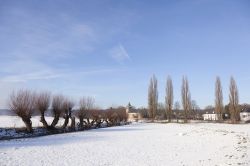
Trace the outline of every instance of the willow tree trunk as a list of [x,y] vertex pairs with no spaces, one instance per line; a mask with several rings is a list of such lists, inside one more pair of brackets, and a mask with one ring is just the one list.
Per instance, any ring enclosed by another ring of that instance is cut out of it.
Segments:
[[71,118],[71,125],[70,126],[71,130],[75,130],[75,117],[71,117],[70,120]]
[[82,129],[83,129],[83,117],[79,117],[79,128]]
[[59,115],[55,115],[53,120],[51,124],[51,127],[54,128],[55,128],[56,124],[58,123],[60,115],[59,117]]
[[41,113],[40,121],[46,129],[47,127],[48,129],[48,123],[46,122],[44,113]]
[[28,133],[29,131],[29,133],[33,132],[32,125],[32,120],[31,122],[30,118],[22,118],[23,121],[26,127]]
[[64,130],[67,126],[69,121],[69,116],[67,115],[65,115],[64,119],[65,119],[64,123],[62,127]]

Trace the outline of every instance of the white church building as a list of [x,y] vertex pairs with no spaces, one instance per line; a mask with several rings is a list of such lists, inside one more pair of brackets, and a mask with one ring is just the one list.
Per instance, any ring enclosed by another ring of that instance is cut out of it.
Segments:
[[126,112],[128,117],[128,121],[137,121],[141,119],[141,114],[135,110],[133,106],[129,103],[128,104],[126,108]]

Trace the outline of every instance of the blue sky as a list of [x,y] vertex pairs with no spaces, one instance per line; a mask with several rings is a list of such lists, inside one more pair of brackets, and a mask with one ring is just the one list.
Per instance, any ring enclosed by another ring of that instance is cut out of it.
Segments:
[[174,99],[180,101],[181,80],[183,75],[188,76],[192,99],[196,100],[199,107],[214,104],[214,82],[217,75],[221,77],[224,95],[224,103],[228,103],[228,88],[230,76],[234,76],[238,86],[241,103],[250,102],[250,2],[246,0],[172,0],[164,1],[128,0],[76,1],[60,0],[41,1],[37,0],[27,1],[14,1],[0,0],[0,108],[5,108],[9,93],[15,89],[26,88],[37,90],[51,90],[54,94],[61,93],[71,97],[76,100],[82,96],[91,96],[95,97],[97,104],[102,107],[122,105],[126,105],[129,101],[137,107],[147,106],[147,91],[150,77],[155,74],[158,79],[159,87],[159,101],[164,102],[166,78],[168,74],[172,76],[174,87]]

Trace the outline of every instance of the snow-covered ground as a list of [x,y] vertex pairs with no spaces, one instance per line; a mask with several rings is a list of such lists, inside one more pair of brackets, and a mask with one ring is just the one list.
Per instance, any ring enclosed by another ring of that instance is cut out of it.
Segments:
[[[25,126],[21,118],[17,116],[11,116],[5,115],[1,115],[0,118],[0,128],[7,127],[11,127],[16,128],[21,127],[25,127]],[[40,116],[32,116],[31,121],[32,119],[32,126],[35,127],[41,127],[42,125],[42,123],[40,121]],[[47,122],[48,122],[49,125],[53,120],[53,117],[45,117]],[[63,124],[64,120],[63,118],[60,118],[58,124],[56,125],[61,126]]]
[[219,124],[204,123],[178,124],[173,123],[169,124],[138,123],[131,125],[99,129],[81,132],[63,134],[34,138],[22,139],[7,141],[0,141],[0,165],[61,165],[110,165],[129,166],[148,165],[152,166],[163,165],[188,165],[192,166],[197,165],[250,165],[250,158],[249,154],[250,146],[250,125],[241,125]]

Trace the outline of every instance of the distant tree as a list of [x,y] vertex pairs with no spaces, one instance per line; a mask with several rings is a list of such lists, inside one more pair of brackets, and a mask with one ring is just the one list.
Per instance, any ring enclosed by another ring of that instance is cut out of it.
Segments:
[[158,104],[156,113],[157,119],[166,119],[166,111],[165,104],[160,102]]
[[58,122],[60,117],[64,110],[63,103],[64,105],[64,98],[65,100],[64,96],[60,95],[55,95],[54,97],[53,95],[52,106],[52,112],[54,116],[54,118],[51,124],[51,128],[55,128],[55,127]]
[[28,90],[20,90],[16,92],[12,92],[12,93],[10,96],[9,106],[10,110],[14,112],[15,114],[21,118],[25,125],[28,132],[32,132],[32,124],[31,117],[34,110],[34,102],[35,94],[32,92]]
[[142,108],[138,108],[138,111],[142,117],[143,118],[149,118],[148,112],[150,112],[146,109],[148,108],[140,107]]
[[197,104],[196,100],[192,100],[191,102],[191,106],[192,110],[196,110],[200,108],[199,107]]
[[178,111],[179,111],[181,107],[179,101],[176,101],[174,105],[174,109]]
[[215,107],[211,105],[206,105],[208,106],[205,106],[204,110],[211,111],[212,111],[216,108]]
[[177,119],[177,123],[180,115],[179,111],[180,113],[180,109],[181,107],[179,101],[176,101],[174,105],[174,109],[175,113],[174,111],[175,117]]
[[173,103],[173,89],[172,80],[170,76],[169,75],[167,79],[166,90],[166,95],[165,99],[166,107],[166,112],[168,120],[168,122],[171,122],[172,115]]
[[199,106],[198,106],[196,101],[194,100],[191,101],[191,105],[192,115],[193,119],[196,119],[197,115],[198,117],[197,111],[199,108]]
[[113,111],[117,113],[116,122],[119,126],[120,122],[126,122],[128,117],[127,116],[126,112],[126,108],[122,106],[118,106],[117,108],[113,108]]
[[50,105],[50,92],[48,92],[44,91],[44,92],[39,93],[36,95],[35,102],[35,107],[40,113],[41,114],[40,121],[46,129],[47,128],[49,127],[47,121],[45,119],[45,113],[48,109]]
[[[91,116],[92,120],[91,125],[92,127],[97,128],[101,127],[101,123],[102,124],[104,120],[103,121],[104,117],[104,112],[103,110],[95,109],[91,111]],[[126,111],[125,109],[121,110],[124,111],[121,113],[124,113],[126,117]],[[120,113],[119,111],[119,118],[123,119],[121,118],[123,118],[121,114]]]
[[183,77],[182,84],[182,103],[184,111],[184,123],[187,123],[188,118],[190,113],[191,107],[191,95],[189,89],[188,81],[186,77]]
[[224,109],[223,102],[223,95],[221,82],[219,77],[216,77],[215,90],[215,112],[219,115],[218,118],[220,122],[222,119],[222,114]]
[[230,81],[230,85],[229,92],[230,90],[229,99],[229,107],[230,115],[232,123],[235,123],[240,120],[240,116],[239,115],[240,111],[239,106],[238,91],[236,83],[233,77],[231,77]]
[[157,84],[157,80],[154,74],[153,76],[150,80],[150,82],[148,92],[148,106],[149,116],[152,120],[152,122],[155,118],[157,110],[158,102],[158,95]]

